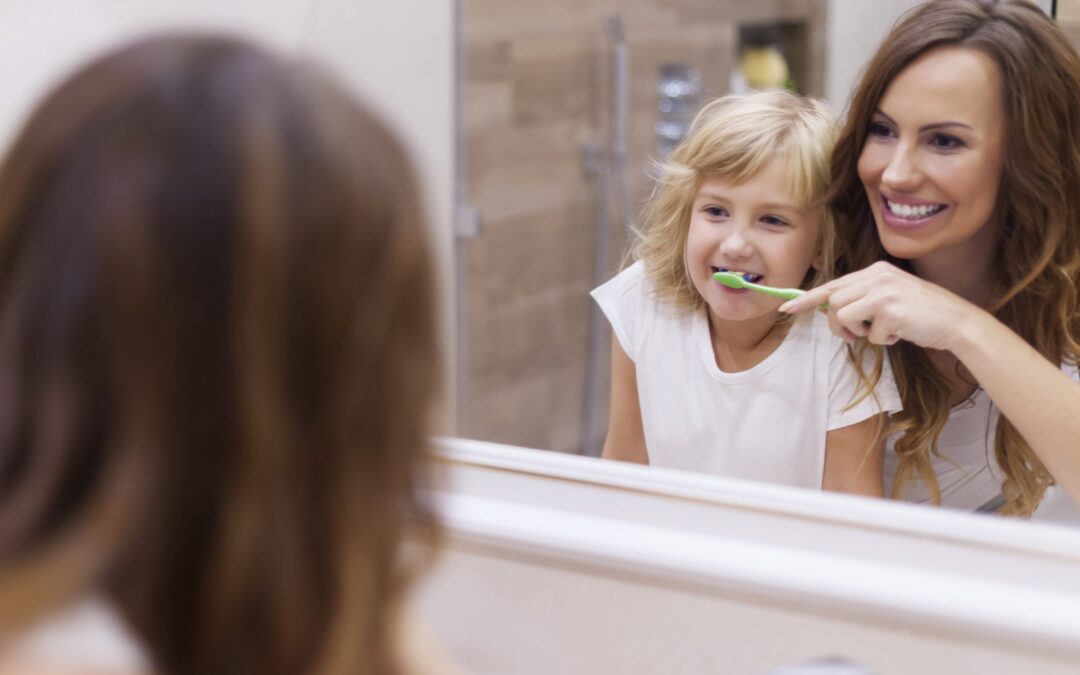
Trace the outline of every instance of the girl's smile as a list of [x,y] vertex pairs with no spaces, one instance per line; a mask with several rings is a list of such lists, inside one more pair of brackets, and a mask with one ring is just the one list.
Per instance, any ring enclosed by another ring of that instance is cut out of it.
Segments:
[[733,184],[721,178],[708,179],[702,184],[694,203],[687,237],[686,262],[693,284],[708,306],[710,322],[714,329],[721,323],[755,320],[761,324],[753,329],[766,328],[775,322],[780,301],[745,289],[732,289],[713,279],[713,274],[720,271],[736,272],[750,282],[785,287],[796,287],[802,283],[813,261],[817,248],[818,225],[813,213],[788,195],[788,176],[785,162],[779,158],[771,161],[755,175],[739,184]]

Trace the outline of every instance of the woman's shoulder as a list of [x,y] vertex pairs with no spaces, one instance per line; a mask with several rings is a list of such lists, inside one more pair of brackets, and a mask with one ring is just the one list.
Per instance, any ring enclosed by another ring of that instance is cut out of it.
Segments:
[[94,595],[78,600],[33,624],[7,636],[0,652],[0,675],[39,673],[43,675],[73,675],[92,672],[98,675],[126,675],[152,672],[150,664],[138,642],[120,617],[105,600]]
[[0,675],[149,675],[151,671],[143,670],[105,670],[98,668],[93,668],[77,666],[60,666],[52,667],[35,662],[31,662],[15,660],[8,661],[0,654]]

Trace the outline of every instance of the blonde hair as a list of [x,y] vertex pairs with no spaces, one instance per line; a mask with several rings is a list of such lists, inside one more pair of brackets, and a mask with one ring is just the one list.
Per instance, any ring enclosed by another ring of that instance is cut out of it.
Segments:
[[[815,212],[818,224],[818,265],[809,269],[799,287],[810,288],[833,278],[838,245],[834,218],[825,201],[830,175],[830,159],[838,131],[837,117],[825,103],[778,88],[722,97],[707,104],[696,117],[686,139],[676,147],[668,161],[660,165],[656,186],[642,216],[632,257],[642,261],[659,298],[688,311],[700,311],[706,303],[691,281],[685,257],[685,251],[693,203],[703,182],[713,177],[739,184],[751,179],[772,161],[780,160],[788,167],[786,188],[792,197]],[[849,403],[849,408],[872,396],[884,369],[884,350],[863,341],[847,350],[848,360],[860,382]],[[887,432],[883,425],[876,430],[877,439]],[[869,356],[870,372],[864,366]],[[795,317],[786,317],[780,320],[790,322]]]
[[823,102],[779,89],[723,96],[707,104],[696,116],[686,139],[676,147],[667,161],[659,165],[655,188],[640,220],[632,258],[643,261],[649,277],[661,298],[687,310],[699,310],[705,303],[691,281],[684,258],[693,202],[703,182],[716,177],[739,185],[755,176],[771,162],[779,159],[788,167],[786,188],[794,199],[818,212],[821,268],[809,270],[801,285],[806,289],[831,277],[836,240],[832,215],[822,201],[828,184],[830,157],[838,129],[835,115]]
[[[996,254],[997,295],[987,309],[1052,363],[1076,363],[1080,350],[1080,209],[1080,130],[1076,112],[1080,107],[1080,58],[1058,27],[1034,3],[1012,0],[952,0],[925,3],[904,16],[882,43],[852,95],[848,115],[833,158],[829,201],[836,213],[843,247],[839,273],[857,270],[883,259],[911,271],[909,262],[890,256],[881,243],[857,168],[872,114],[890,83],[913,61],[936,47],[955,46],[978,50],[993,58],[1002,74],[1007,145],[996,209],[1003,221],[1003,239]],[[893,417],[894,428],[901,433],[894,446],[899,462],[892,493],[897,498],[908,480],[921,479],[935,502],[940,504],[940,488],[930,460],[950,416],[950,386],[924,349],[903,340],[888,349],[904,409]],[[1027,442],[1005,416],[999,417],[992,448],[1003,475],[1004,514],[1030,515],[1041,501],[1053,478]]]

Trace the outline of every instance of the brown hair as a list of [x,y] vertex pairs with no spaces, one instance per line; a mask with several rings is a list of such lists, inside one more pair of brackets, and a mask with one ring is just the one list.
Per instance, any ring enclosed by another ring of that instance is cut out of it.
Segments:
[[429,406],[438,381],[431,264],[414,174],[401,147],[381,124],[317,70],[227,37],[167,36],[136,43],[96,60],[65,81],[36,108],[0,170],[0,608],[7,628],[92,587],[106,591],[149,649],[156,668],[176,675],[392,672],[390,633],[406,574],[397,546],[408,518],[425,512],[414,491]]
[[[1005,225],[995,267],[999,272],[997,295],[988,310],[1053,363],[1074,363],[1080,351],[1080,315],[1077,292],[1080,277],[1080,138],[1080,59],[1055,24],[1034,4],[1021,0],[941,0],[923,4],[901,18],[872,58],[851,98],[847,117],[833,156],[830,202],[836,213],[843,253],[838,272],[854,271],[882,259],[910,270],[910,264],[887,255],[880,242],[857,166],[874,110],[893,79],[918,57],[937,47],[953,46],[979,50],[996,61],[1003,79],[1006,143],[1004,166],[997,203]],[[921,348],[903,341],[888,349],[905,410],[894,416],[895,429],[903,432],[894,445],[900,462],[892,493],[898,497],[906,481],[917,475],[940,504],[940,490],[929,458],[950,415],[949,386]],[[1027,515],[1038,506],[1052,477],[1015,427],[1002,415],[995,434],[994,451],[1004,476],[1005,513]]]

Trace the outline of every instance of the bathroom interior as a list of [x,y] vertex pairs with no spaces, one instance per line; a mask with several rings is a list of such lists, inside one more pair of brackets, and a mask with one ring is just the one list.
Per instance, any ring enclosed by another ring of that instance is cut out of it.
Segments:
[[[439,267],[445,390],[432,460],[445,479],[430,492],[445,522],[444,544],[411,604],[452,660],[468,673],[948,673],[1071,673],[1080,657],[1080,512],[1049,505],[1043,522],[1027,522],[622,465],[597,460],[607,429],[611,332],[588,293],[624,266],[636,215],[651,189],[653,165],[679,141],[695,111],[712,97],[753,87],[782,86],[819,98],[841,112],[858,73],[892,23],[918,0],[403,0],[397,4],[350,0],[239,0],[233,3],[108,0],[51,0],[47,7],[19,1],[0,8],[0,71],[7,85],[0,113],[0,144],[5,144],[40,91],[80,59],[121,38],[148,31],[192,26],[241,33],[317,58],[396,126],[419,169]],[[1041,3],[1080,49],[1080,0]]]
[[[440,449],[456,493],[447,500],[455,543],[418,602],[454,650],[482,672],[693,672],[754,673],[1067,672],[1077,663],[1075,654],[1048,655],[1062,644],[999,649],[1026,620],[1064,628],[1049,606],[1018,621],[1016,605],[976,608],[948,628],[957,639],[946,647],[921,609],[875,606],[863,614],[851,606],[878,594],[864,588],[842,601],[812,595],[809,572],[781,590],[786,600],[743,592],[760,582],[757,568],[716,573],[717,559],[732,555],[731,531],[745,528],[754,545],[800,544],[772,553],[792,568],[813,567],[815,546],[849,550],[847,558],[915,568],[930,577],[910,582],[928,594],[907,599],[920,607],[964,594],[943,578],[965,568],[1032,569],[993,550],[1009,533],[982,534],[969,514],[905,513],[900,518],[931,518],[916,527],[863,503],[860,516],[835,532],[818,533],[781,515],[782,525],[758,519],[761,510],[826,520],[847,507],[821,504],[822,495],[762,495],[742,500],[744,486],[719,486],[711,479],[579,463],[574,456],[598,457],[606,434],[610,383],[610,328],[588,293],[624,266],[637,212],[652,188],[652,167],[680,139],[695,111],[710,98],[749,87],[782,86],[822,99],[841,112],[861,68],[893,21],[918,1],[822,0],[759,1],[649,0],[521,3],[504,0],[460,0],[455,18],[457,42],[454,207],[454,431]],[[1027,537],[1046,536],[1058,546],[1080,515],[1066,499],[1047,499],[1036,521],[1019,525]],[[927,541],[972,536],[933,570],[906,537]],[[1043,3],[1074,42],[1080,46],[1080,3]],[[649,525],[696,537],[722,533],[713,558],[701,541],[662,540]],[[898,570],[867,572],[875,589],[906,583]],[[1000,589],[1022,583],[1014,577],[983,580]],[[657,548],[694,552],[661,561]],[[763,648],[762,634],[783,635],[782,643]],[[663,517],[656,499],[682,504]],[[474,608],[467,618],[447,609],[467,602]],[[499,619],[507,606],[521,611],[512,622]],[[803,601],[818,608],[808,614],[789,610]],[[958,628],[978,615],[987,624]],[[490,631],[491,638],[478,647],[475,635]],[[547,450],[546,459],[519,448]]]

